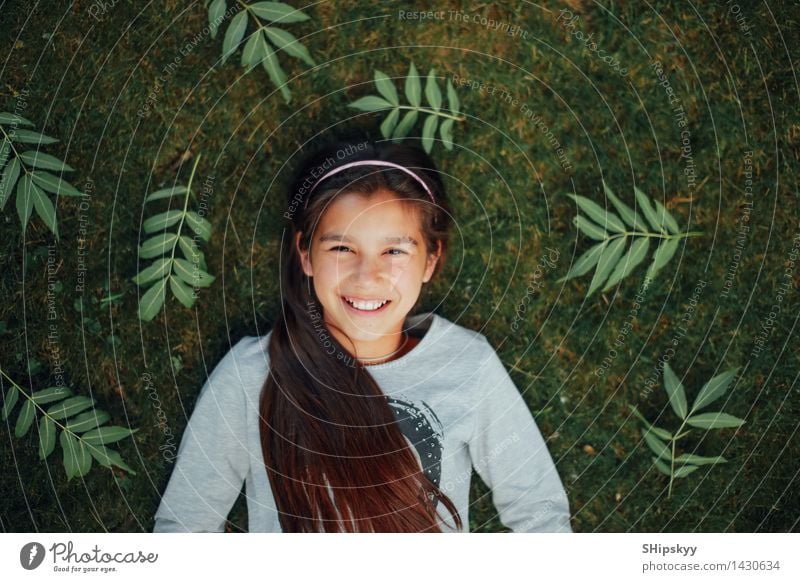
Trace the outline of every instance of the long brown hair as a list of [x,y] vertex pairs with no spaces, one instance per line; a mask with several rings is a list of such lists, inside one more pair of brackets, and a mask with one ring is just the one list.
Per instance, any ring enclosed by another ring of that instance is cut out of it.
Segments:
[[[435,505],[437,500],[450,511],[459,530],[463,524],[454,503],[425,475],[408,444],[387,399],[370,373],[356,360],[330,354],[349,354],[329,331],[320,315],[323,310],[308,276],[302,270],[294,235],[301,232],[300,248],[308,250],[314,230],[331,199],[343,192],[369,196],[379,190],[390,190],[396,197],[416,206],[428,254],[441,247],[441,254],[434,273],[440,270],[448,248],[450,214],[442,181],[431,159],[418,147],[400,144],[336,141],[304,159],[289,190],[287,218],[291,222],[282,245],[280,284],[283,308],[273,327],[268,350],[271,367],[260,398],[260,435],[264,460],[283,532],[440,532]],[[401,170],[371,166],[347,168],[317,184],[309,198],[311,187],[323,173],[346,163],[366,159],[390,161],[408,167],[425,181],[435,198],[435,203],[416,180]]]

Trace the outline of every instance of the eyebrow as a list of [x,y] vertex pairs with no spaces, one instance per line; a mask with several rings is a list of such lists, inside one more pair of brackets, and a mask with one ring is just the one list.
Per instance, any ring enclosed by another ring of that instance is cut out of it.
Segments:
[[[392,237],[386,237],[382,240],[388,244],[405,244],[418,245],[417,240],[409,236],[396,236]],[[346,235],[338,234],[325,234],[320,237],[319,241],[320,243],[328,241],[347,242],[353,242],[352,238]]]

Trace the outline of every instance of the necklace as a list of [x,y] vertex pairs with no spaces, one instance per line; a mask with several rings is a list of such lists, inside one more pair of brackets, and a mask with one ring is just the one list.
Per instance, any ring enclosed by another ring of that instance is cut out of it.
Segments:
[[409,341],[409,337],[407,333],[403,331],[404,340],[400,347],[396,350],[386,355],[381,356],[377,357],[365,357],[357,358],[365,365],[374,365],[381,362],[378,361],[384,360],[402,351],[405,347]]

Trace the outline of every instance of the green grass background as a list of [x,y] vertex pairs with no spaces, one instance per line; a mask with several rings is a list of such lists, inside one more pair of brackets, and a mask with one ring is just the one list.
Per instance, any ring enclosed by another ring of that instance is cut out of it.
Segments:
[[[166,79],[147,118],[136,116],[161,72],[207,23],[203,3],[170,1],[147,4],[119,3],[95,21],[88,2],[4,3],[0,9],[0,109],[12,110],[22,94],[28,106],[19,112],[61,142],[44,149],[77,168],[70,180],[81,190],[91,180],[84,292],[77,292],[80,213],[75,198],[58,201],[56,322],[47,320],[47,252],[52,236],[36,216],[23,238],[12,200],[0,214],[0,354],[3,369],[23,386],[38,389],[52,385],[54,360],[46,339],[54,322],[67,384],[139,431],[117,447],[137,476],[96,467],[83,479],[65,480],[59,447],[46,463],[37,459],[36,430],[17,440],[11,424],[0,427],[1,531],[148,531],[172,467],[160,454],[167,428],[179,439],[203,381],[232,344],[242,336],[266,333],[278,308],[277,261],[288,172],[298,146],[340,124],[378,138],[378,115],[359,115],[345,105],[375,90],[371,82],[375,68],[400,78],[412,59],[424,74],[433,66],[441,79],[455,75],[498,87],[494,95],[464,87],[458,90],[468,120],[456,127],[453,153],[436,144],[433,158],[446,174],[457,225],[448,267],[423,298],[423,307],[488,335],[534,413],[568,492],[575,531],[792,531],[798,527],[799,306],[800,262],[789,273],[790,286],[763,353],[753,357],[754,342],[782,284],[793,237],[798,235],[799,102],[797,70],[799,7],[792,2],[744,3],[739,7],[752,33],[743,35],[727,2],[673,3],[569,2],[579,28],[630,71],[623,79],[555,21],[561,3],[420,3],[418,9],[445,10],[444,20],[400,21],[396,11],[405,3],[327,2],[306,9],[312,20],[285,27],[302,39],[319,65],[314,70],[283,54],[279,58],[291,80],[292,102],[286,105],[261,68],[243,77],[238,52],[225,67],[219,64],[223,35],[203,38]],[[601,176],[631,205],[633,182],[669,207],[682,226],[705,234],[688,240],[652,286],[623,347],[602,379],[595,375],[631,309],[645,268],[639,268],[614,291],[585,298],[589,276],[557,284],[574,260],[592,244],[570,224],[577,209],[565,193],[574,191],[602,203]],[[145,193],[188,179],[191,163],[178,164],[185,154],[202,155],[198,180],[214,177],[208,217],[215,231],[205,250],[215,284],[200,294],[196,310],[185,310],[172,297],[154,322],[137,321],[137,250]],[[678,427],[661,387],[643,397],[643,385],[667,347],[700,279],[709,282],[670,364],[685,380],[690,399],[713,374],[740,365],[745,369],[723,410],[748,420],[744,427],[695,434],[696,453],[727,456],[730,463],[696,471],[666,496],[667,479],[654,470],[629,404],[668,429]],[[688,117],[698,188],[688,193],[672,110],[649,65],[660,59]],[[720,295],[736,249],[736,230],[745,199],[743,153],[753,150],[753,212],[729,296]],[[486,486],[476,478],[472,488],[471,530],[503,531]],[[546,247],[559,249],[557,267],[545,271],[517,333],[510,326]],[[565,149],[572,168],[565,172],[540,128],[503,98],[502,89],[540,117]],[[525,39],[448,17],[450,9],[519,25]],[[246,508],[241,498],[230,515],[230,531],[247,529]],[[158,425],[156,405],[144,388],[143,373],[151,375],[166,422]]]

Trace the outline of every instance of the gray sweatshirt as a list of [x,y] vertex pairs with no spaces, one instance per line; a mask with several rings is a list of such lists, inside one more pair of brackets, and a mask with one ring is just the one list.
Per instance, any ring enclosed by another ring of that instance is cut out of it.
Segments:
[[[460,514],[464,528],[468,528],[470,481],[473,467],[492,491],[492,498],[502,523],[515,532],[571,532],[567,497],[544,441],[527,406],[496,353],[483,335],[458,325],[432,312],[407,317],[405,330],[422,338],[410,352],[393,361],[367,367],[388,399],[402,431],[426,474],[454,503]],[[215,368],[202,389],[180,444],[174,469],[155,517],[154,532],[222,531],[227,517],[245,482],[250,532],[282,532],[264,464],[259,434],[259,396],[268,372],[268,344],[271,332],[261,337],[246,337],[239,341]],[[457,532],[450,512],[439,503],[440,526],[444,532]]]

